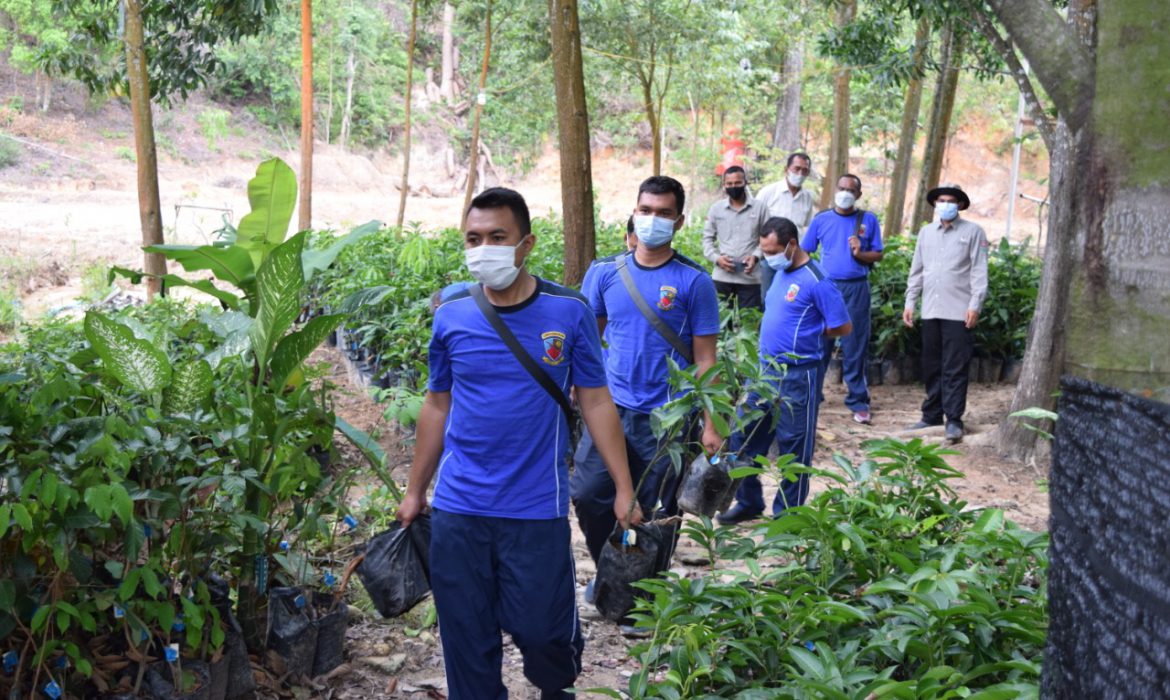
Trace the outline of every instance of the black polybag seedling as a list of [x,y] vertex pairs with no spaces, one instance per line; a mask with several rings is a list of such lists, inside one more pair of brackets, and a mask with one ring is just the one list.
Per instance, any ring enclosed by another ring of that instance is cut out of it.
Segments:
[[270,588],[268,608],[268,648],[277,652],[284,660],[287,668],[295,673],[311,672],[316,654],[318,628],[310,615],[308,598],[301,588],[289,587]]
[[724,508],[728,493],[733,483],[728,471],[731,461],[727,458],[713,457],[709,459],[705,454],[699,454],[690,464],[680,486],[678,500],[679,508],[685,512],[712,517],[719,510]]
[[396,522],[386,531],[374,537],[364,546],[364,558],[358,566],[356,572],[379,613],[385,617],[395,617],[410,609],[426,596],[430,590],[429,579],[429,554],[431,525],[429,515],[420,515],[407,528]]
[[312,677],[317,677],[328,673],[343,663],[344,657],[344,645],[348,622],[348,606],[332,594],[316,592],[313,596],[313,605],[318,615],[314,622],[316,627],[316,651],[312,669]]
[[633,608],[638,591],[632,587],[632,583],[653,576],[662,566],[662,556],[673,540],[673,528],[664,528],[652,523],[635,526],[631,531],[637,534],[633,544],[623,544],[623,532],[618,525],[603,547],[598,563],[595,590],[597,610],[608,620],[619,621]]

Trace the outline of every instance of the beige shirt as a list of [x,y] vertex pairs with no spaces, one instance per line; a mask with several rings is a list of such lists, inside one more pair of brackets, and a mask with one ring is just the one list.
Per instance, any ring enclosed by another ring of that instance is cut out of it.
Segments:
[[984,231],[980,226],[959,216],[948,226],[939,221],[926,225],[919,231],[907,285],[905,308],[914,309],[920,296],[922,300],[922,318],[964,321],[968,310],[981,311],[987,293],[988,277],[987,273],[989,244]]
[[786,180],[781,180],[763,187],[756,198],[767,208],[769,217],[779,216],[790,220],[796,225],[801,238],[807,229],[815,212],[815,204],[811,195],[808,191],[802,188],[794,195],[791,191]]
[[749,255],[763,258],[758,248],[760,231],[768,216],[768,210],[755,199],[749,196],[744,206],[738,210],[731,207],[728,197],[713,203],[709,209],[703,233],[703,255],[714,265],[712,277],[715,282],[754,285],[760,284],[760,265],[756,265],[752,274],[726,271],[715,263],[721,255],[726,255],[739,262]]

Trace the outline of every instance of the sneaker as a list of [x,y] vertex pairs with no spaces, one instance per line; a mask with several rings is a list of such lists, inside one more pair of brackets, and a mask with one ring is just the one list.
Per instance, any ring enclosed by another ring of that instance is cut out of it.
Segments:
[[716,516],[716,520],[719,524],[726,525],[732,525],[758,518],[762,514],[762,510],[752,510],[740,503],[736,503],[732,507]]
[[864,425],[870,425],[872,421],[871,413],[867,410],[853,412],[852,418],[854,422]]
[[591,605],[596,605],[596,590],[595,592],[596,576],[590,580],[585,589],[583,596],[585,602]]
[[962,425],[956,422],[951,422],[946,425],[945,434],[946,439],[952,443],[956,443],[961,441],[963,437],[963,430]]
[[920,420],[915,423],[907,428],[905,429],[908,431],[924,430],[925,429],[941,425],[941,423],[930,423],[923,420]]

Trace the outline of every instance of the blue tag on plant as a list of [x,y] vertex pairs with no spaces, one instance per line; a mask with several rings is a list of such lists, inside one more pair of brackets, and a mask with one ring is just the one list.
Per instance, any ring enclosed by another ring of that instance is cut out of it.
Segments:
[[54,700],[56,700],[61,697],[63,691],[56,681],[49,681],[43,688],[45,694]]
[[123,619],[125,616],[125,609],[118,605],[113,605],[113,612],[115,619]]
[[324,581],[325,585],[329,587],[333,587],[336,583],[336,579],[332,572],[326,572],[324,576]]
[[10,674],[14,672],[19,662],[19,655],[14,651],[9,651],[2,656],[3,669],[6,674]]
[[165,658],[168,663],[176,663],[179,657],[179,648],[177,643],[172,643],[165,648]]
[[303,608],[306,604],[305,598],[303,594],[298,594],[294,600],[294,604],[298,609]]
[[344,524],[351,530],[355,529],[359,525],[357,520],[352,514],[346,514],[343,519]]

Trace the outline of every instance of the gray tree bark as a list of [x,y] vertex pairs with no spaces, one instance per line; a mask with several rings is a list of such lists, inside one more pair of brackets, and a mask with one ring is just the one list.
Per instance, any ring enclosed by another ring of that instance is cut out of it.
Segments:
[[[826,164],[825,178],[821,193],[820,204],[823,209],[831,205],[836,189],[836,182],[842,174],[848,172],[850,129],[850,84],[851,72],[849,68],[842,66],[837,69],[834,79],[833,121],[829,154]],[[857,5],[856,0],[844,0],[839,6],[836,22],[838,27],[843,27],[852,22],[856,14]]]
[[455,52],[453,30],[455,18],[455,7],[447,0],[443,5],[442,21],[441,54],[441,67],[439,88],[441,97],[448,102],[453,101],[455,96]]
[[963,37],[955,32],[953,26],[944,29],[939,72],[923,158],[921,177],[919,181],[913,217],[909,226],[913,229],[932,219],[932,208],[926,198],[929,191],[938,185],[947,144],[961,64]]
[[903,229],[905,198],[912,163],[920,109],[923,84],[923,72],[931,33],[928,19],[922,18],[918,24],[913,51],[913,74],[907,84],[905,94],[905,104],[900,127],[899,146],[894,169],[890,182],[888,203],[884,221],[885,233],[890,236],[898,235]]
[[[142,0],[126,0],[125,48],[136,151],[138,201],[143,247],[164,244],[161,215],[156,144],[153,123],[148,61],[145,49],[145,33],[142,14],[143,9]],[[161,291],[161,276],[167,272],[165,257],[157,253],[144,253],[144,271],[149,275],[146,280],[148,298],[152,298]]]
[[797,40],[786,50],[782,76],[783,90],[777,104],[777,117],[773,135],[772,146],[785,152],[791,152],[799,149],[802,145],[800,125],[801,105],[801,94],[804,51],[804,40]]

